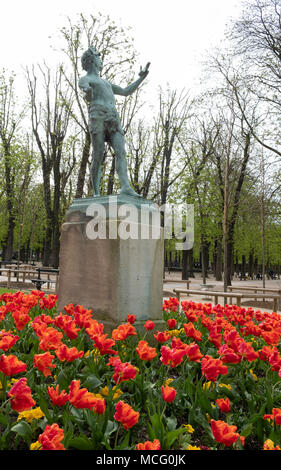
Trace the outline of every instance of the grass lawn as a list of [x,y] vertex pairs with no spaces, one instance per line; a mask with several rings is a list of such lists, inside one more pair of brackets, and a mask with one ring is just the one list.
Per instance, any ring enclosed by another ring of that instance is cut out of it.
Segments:
[[0,288],[0,295],[6,292],[11,292],[15,293],[16,292],[21,289],[12,289],[4,288]]

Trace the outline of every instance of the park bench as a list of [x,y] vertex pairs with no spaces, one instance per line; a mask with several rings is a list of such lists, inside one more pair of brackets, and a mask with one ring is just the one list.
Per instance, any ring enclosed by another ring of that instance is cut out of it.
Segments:
[[7,275],[7,288],[10,288],[12,283],[12,277],[16,277],[16,282],[20,282],[21,280],[20,278],[22,277],[22,282],[25,283],[26,279],[30,279],[30,277],[37,271],[33,270],[23,270],[15,268],[1,268],[1,275]]
[[186,284],[186,289],[190,289],[189,288],[191,282],[190,280],[174,279],[163,279],[163,283],[177,283],[175,284],[181,283]]
[[245,286],[241,287],[235,286],[228,286],[227,289],[230,293],[236,290],[244,292],[249,291],[253,292],[253,294],[251,294],[249,294],[248,298],[253,298],[254,294],[259,294],[260,295],[254,297],[256,299],[263,298],[261,299],[265,300],[265,298],[270,298],[274,301],[274,295],[278,296],[276,303],[280,311],[281,309],[281,288],[276,288],[268,287],[270,288],[265,287],[265,288],[257,286]]
[[[206,294],[212,298],[214,298],[214,303],[218,305],[218,298],[223,297],[227,303],[227,298],[229,298],[229,304],[232,305],[232,298],[236,298],[236,305],[241,307],[241,299],[256,299],[261,298],[261,294],[244,293],[226,292],[220,292],[204,291],[204,294]],[[273,301],[272,310],[277,313],[278,305],[278,300],[280,300],[280,296],[275,294],[275,295],[271,293],[267,294],[262,292],[262,297],[268,298]],[[173,289],[176,294],[179,301],[180,301],[180,294],[202,294],[202,290],[195,290]]]
[[[275,312],[277,312],[278,308],[278,302],[280,299],[280,297],[281,296],[268,293],[270,294],[263,293],[261,297],[261,294],[256,294],[248,293],[250,294],[244,293],[242,293],[242,298],[245,299],[255,299],[257,300],[261,298],[268,299],[272,300],[273,304],[272,306],[272,310]],[[237,294],[232,293],[235,295]]]
[[[27,269],[27,267],[21,268],[12,267],[8,265],[10,267],[1,267],[1,275],[7,274],[7,278],[6,287],[8,288],[12,287],[13,282],[12,277],[16,277],[16,283],[22,282],[25,283],[27,279],[31,280],[38,290],[41,290],[41,286],[44,284],[47,284],[47,290],[52,283],[57,293],[58,288],[59,270],[50,268],[37,268]],[[52,274],[56,279],[51,279]],[[36,272],[38,275],[35,279]],[[43,273],[43,279],[41,276]]]
[[173,297],[173,298],[177,297],[175,293],[171,290],[165,289],[163,289],[163,297],[167,297],[169,298]]
[[[50,284],[54,284],[55,286],[55,292],[59,291],[58,290],[59,274],[59,269],[41,267],[37,268],[36,269],[38,274],[37,278],[35,278],[31,280],[38,290],[41,290],[42,285],[47,284],[47,289],[49,289]],[[49,277],[52,275],[56,276],[54,280]],[[47,278],[41,277],[41,273],[42,274],[47,276]]]
[[[218,301],[219,297],[223,297],[226,301],[229,296],[229,292],[224,292],[199,290],[187,289],[189,290],[181,289],[173,289],[173,291],[176,295],[179,301],[180,301],[181,294],[190,295],[188,294],[202,295],[202,294],[206,295],[211,298],[214,298],[214,303],[218,305]],[[241,299],[244,295],[240,293],[233,293],[232,297],[236,297],[236,303],[239,307],[241,304]]]

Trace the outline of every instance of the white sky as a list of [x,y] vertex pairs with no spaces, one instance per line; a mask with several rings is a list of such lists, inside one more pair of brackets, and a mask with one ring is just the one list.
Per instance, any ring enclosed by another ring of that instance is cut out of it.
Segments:
[[[226,22],[232,17],[236,17],[241,9],[241,0],[143,0],[139,1],[125,0],[52,0],[45,1],[33,0],[13,0],[3,2],[1,6],[0,42],[1,46],[1,67],[16,71],[20,70],[20,66],[40,62],[44,57],[49,64],[54,53],[50,47],[60,28],[65,25],[67,16],[74,20],[77,14],[81,13],[85,14],[99,12],[107,14],[118,23],[132,28],[131,36],[135,38],[135,48],[139,52],[141,65],[151,62],[148,86],[151,90],[160,85],[164,87],[168,83],[174,88],[189,88],[197,82],[200,74],[200,60],[208,48],[222,40]],[[136,76],[139,70],[139,65],[136,71]]]

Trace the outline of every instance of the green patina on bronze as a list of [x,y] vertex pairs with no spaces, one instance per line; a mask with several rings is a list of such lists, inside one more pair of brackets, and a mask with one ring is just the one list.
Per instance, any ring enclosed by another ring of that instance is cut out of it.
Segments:
[[130,206],[133,205],[136,209],[140,210],[141,209],[145,210],[146,209],[152,212],[158,211],[159,210],[155,204],[154,201],[141,198],[141,197],[136,198],[123,193],[118,195],[110,196],[97,196],[75,199],[72,204],[68,209],[67,214],[78,211],[86,213],[89,206],[96,204],[102,206],[108,211],[109,206],[115,203],[117,207],[122,205],[126,205]]
[[89,127],[91,136],[92,148],[91,181],[92,179],[93,191],[95,196],[100,196],[100,189],[101,167],[104,151],[105,142],[109,143],[114,150],[116,161],[116,168],[121,184],[121,194],[137,197],[141,197],[131,188],[128,177],[124,134],[121,125],[120,119],[116,108],[114,95],[129,96],[136,90],[148,74],[149,62],[144,70],[140,69],[139,78],[125,88],[112,84],[100,76],[100,72],[102,68],[102,64],[99,53],[91,46],[84,53],[81,60],[83,69],[87,71],[86,75],[80,78],[79,85],[88,103],[89,115]]

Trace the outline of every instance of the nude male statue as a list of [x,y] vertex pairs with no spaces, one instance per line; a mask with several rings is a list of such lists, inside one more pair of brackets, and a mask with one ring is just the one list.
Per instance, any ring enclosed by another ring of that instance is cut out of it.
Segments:
[[128,179],[127,168],[124,133],[122,129],[120,119],[116,109],[114,94],[124,96],[128,96],[136,90],[148,74],[149,62],[144,70],[140,69],[139,78],[131,84],[124,88],[110,83],[99,76],[102,68],[102,62],[100,58],[100,54],[91,46],[83,54],[81,60],[83,69],[87,71],[86,75],[80,78],[79,82],[79,86],[84,93],[85,98],[89,104],[89,127],[91,136],[92,150],[91,178],[93,186],[94,195],[99,196],[100,192],[101,164],[102,164],[105,142],[108,142],[112,147],[114,151],[116,160],[116,168],[121,184],[121,190],[120,194],[124,194],[133,196],[140,197],[131,187]]

